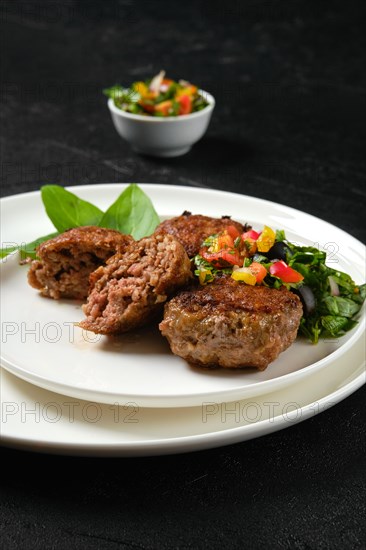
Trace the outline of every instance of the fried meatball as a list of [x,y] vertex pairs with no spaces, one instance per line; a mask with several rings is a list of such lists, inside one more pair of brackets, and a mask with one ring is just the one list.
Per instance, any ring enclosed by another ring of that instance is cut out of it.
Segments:
[[245,226],[227,216],[220,218],[213,218],[201,215],[193,215],[189,212],[185,212],[180,216],[163,221],[155,230],[155,234],[159,233],[170,234],[176,237],[184,247],[189,257],[191,258],[198,254],[203,240],[212,235],[224,230],[228,226],[235,226],[240,233],[249,229],[249,226]]
[[284,288],[277,290],[262,286],[251,286],[235,281],[229,277],[223,277],[208,285],[182,291],[165,305],[164,319],[159,326],[162,333],[168,340],[173,353],[196,365],[207,367],[254,367],[263,371],[278,355],[292,344],[296,337],[302,313],[302,306],[298,296]]
[[119,250],[123,250],[134,240],[131,236],[123,234],[115,230],[102,228],[94,226],[85,226],[71,229],[41,244],[37,249],[37,255],[39,259],[32,262],[28,274],[28,281],[31,286],[39,290],[43,296],[58,299],[62,298],[85,299],[89,289],[89,275]]
[[142,326],[158,313],[162,313],[164,302],[178,289],[187,283],[192,278],[190,261],[182,245],[173,236],[160,234],[142,239],[130,245],[124,253],[117,254],[108,261],[106,265],[96,270],[90,277],[92,287],[87,302],[82,308],[87,318],[79,324],[84,329],[103,334],[121,333]]

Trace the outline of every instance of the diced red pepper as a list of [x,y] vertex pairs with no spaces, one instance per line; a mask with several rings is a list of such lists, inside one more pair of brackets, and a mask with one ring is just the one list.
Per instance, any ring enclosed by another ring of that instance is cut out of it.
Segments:
[[241,238],[247,252],[245,255],[248,256],[253,256],[257,251],[257,244],[256,242],[260,235],[260,233],[259,233],[254,230],[249,230],[249,231],[242,233]]
[[243,233],[241,238],[244,241],[248,239],[252,239],[252,240],[256,241],[260,235],[260,233],[259,233],[254,230],[250,230],[248,231]]
[[303,275],[286,264],[284,261],[280,260],[272,264],[269,269],[270,274],[279,278],[286,283],[298,283],[304,279]]

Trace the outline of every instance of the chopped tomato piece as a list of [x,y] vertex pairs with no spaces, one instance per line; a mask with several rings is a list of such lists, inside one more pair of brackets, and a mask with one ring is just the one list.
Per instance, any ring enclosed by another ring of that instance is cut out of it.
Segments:
[[143,100],[138,102],[145,111],[149,113],[154,113],[155,111],[155,105],[151,103],[145,103]]
[[270,274],[280,278],[283,282],[288,283],[298,283],[304,279],[303,275],[286,264],[284,261],[280,260],[272,264],[269,269]]
[[250,231],[245,232],[241,235],[241,239],[245,246],[249,256],[253,256],[257,251],[257,241],[260,235],[261,234],[253,230],[248,230]]
[[236,227],[232,225],[230,225],[226,227],[226,230],[227,232],[232,238],[234,240],[240,236],[240,233]]
[[160,93],[166,93],[169,89],[173,83],[174,81],[170,79],[164,78],[161,83],[159,89]]
[[252,238],[248,237],[244,240],[244,244],[248,254],[246,255],[251,256],[252,256],[256,253],[257,249],[257,241]]
[[221,268],[230,265],[240,265],[240,261],[242,264],[242,261],[240,257],[239,252],[233,249],[229,250],[220,250],[217,252],[211,253],[207,252],[207,247],[200,250],[200,255],[207,261],[217,268]]
[[159,112],[160,113],[164,116],[168,116],[171,108],[172,108],[172,102],[171,100],[167,100],[155,105],[155,112]]
[[174,81],[172,79],[164,78],[163,79],[161,83],[161,85],[170,86]]
[[252,263],[249,267],[250,271],[255,275],[257,284],[261,284],[263,280],[267,274],[267,270],[266,270],[265,266],[257,262],[252,262]]
[[218,250],[231,248],[230,249],[234,248],[234,241],[230,234],[226,231],[223,231],[217,238],[217,244]]
[[190,114],[192,111],[192,100],[190,96],[186,94],[180,96],[176,99],[179,104],[180,104],[179,109],[178,115],[183,115]]
[[235,247],[235,240],[240,234],[234,226],[229,226],[217,235],[210,238],[210,243],[209,247],[205,246],[200,251],[200,255],[215,267],[218,268],[223,268],[234,265],[238,266],[243,264],[243,255],[242,251]]

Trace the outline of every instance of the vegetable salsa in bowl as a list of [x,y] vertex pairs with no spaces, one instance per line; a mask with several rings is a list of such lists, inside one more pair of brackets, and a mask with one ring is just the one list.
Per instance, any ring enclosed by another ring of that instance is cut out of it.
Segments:
[[159,117],[169,117],[187,115],[200,111],[210,105],[196,85],[184,80],[175,81],[165,76],[165,71],[161,71],[156,76],[145,81],[137,81],[127,88],[120,85],[115,85],[104,90],[104,94],[113,100],[115,106],[125,112],[137,115],[141,115]]
[[128,89],[117,85],[103,91],[109,97],[108,104],[114,126],[119,135],[130,144],[133,149],[138,153],[159,157],[174,157],[182,155],[188,152],[194,144],[202,138],[208,128],[215,105],[215,101],[212,95],[207,92],[198,89],[196,85],[181,80],[177,82],[165,77],[165,73],[162,71],[151,80],[135,82]]

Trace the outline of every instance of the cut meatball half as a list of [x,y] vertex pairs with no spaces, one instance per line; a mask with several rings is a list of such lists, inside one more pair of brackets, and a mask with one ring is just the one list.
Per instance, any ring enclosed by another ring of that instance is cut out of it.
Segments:
[[244,226],[239,222],[233,220],[227,216],[220,218],[214,218],[201,215],[193,215],[189,212],[185,212],[180,216],[163,221],[155,230],[155,234],[161,233],[166,234],[170,234],[176,237],[184,247],[189,257],[191,258],[198,254],[203,241],[209,236],[220,232],[229,226],[233,226],[237,228],[240,233],[250,228],[250,226]]
[[164,319],[159,326],[162,333],[168,340],[173,353],[196,365],[207,367],[254,367],[263,371],[278,355],[292,344],[296,337],[302,313],[301,303],[296,295],[284,288],[277,290],[262,286],[251,286],[235,281],[229,277],[224,277],[209,285],[182,291],[165,305]]
[[28,281],[31,286],[39,290],[43,296],[55,299],[65,298],[78,299],[85,299],[89,290],[89,275],[118,251],[123,250],[134,240],[131,236],[123,234],[115,230],[91,226],[85,226],[71,229],[54,238],[44,242],[37,248],[37,255],[39,259],[32,262],[28,274]]
[[130,245],[124,253],[117,254],[109,260],[105,266],[101,267],[91,274],[90,280],[92,287],[87,302],[82,308],[87,318],[79,324],[82,328],[101,334],[121,333],[141,326],[163,310],[163,304],[176,290],[188,283],[192,276],[190,261],[182,245],[173,237],[169,235],[157,235],[144,238]]

